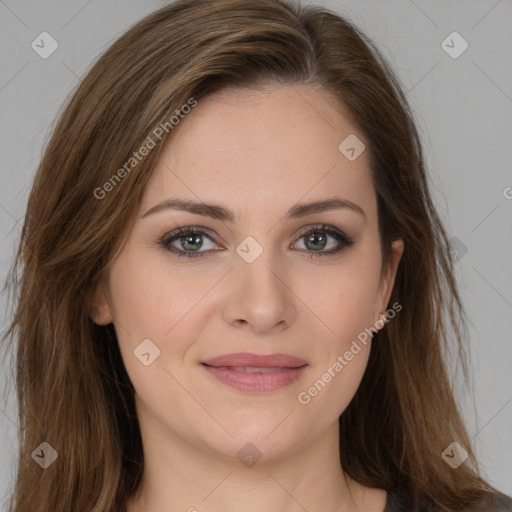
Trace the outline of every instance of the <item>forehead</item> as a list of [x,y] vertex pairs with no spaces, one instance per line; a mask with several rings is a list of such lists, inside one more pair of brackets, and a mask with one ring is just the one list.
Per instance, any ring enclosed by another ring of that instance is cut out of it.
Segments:
[[159,161],[147,186],[142,208],[150,207],[154,202],[165,199],[171,195],[198,200],[219,202],[221,198],[236,211],[252,208],[265,209],[270,205],[281,204],[288,206],[302,200],[316,200],[339,195],[355,202],[365,203],[371,210],[374,194],[366,151],[351,162],[339,149],[340,143],[350,136],[356,136],[362,143],[365,137],[352,123],[337,100],[324,90],[304,85],[283,86],[279,85],[262,90],[242,89],[226,89],[198,101],[198,105],[174,127],[162,151]]

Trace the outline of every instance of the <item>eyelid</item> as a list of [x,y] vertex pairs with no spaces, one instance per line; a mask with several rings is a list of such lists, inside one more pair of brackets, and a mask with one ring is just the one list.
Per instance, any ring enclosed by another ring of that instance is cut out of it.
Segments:
[[344,231],[333,226],[325,224],[318,224],[316,225],[310,225],[300,230],[296,237],[295,244],[305,236],[316,231],[324,232],[333,238],[335,238],[341,246],[338,245],[337,249],[326,251],[319,251],[315,253],[315,251],[304,251],[310,255],[326,255],[339,253],[355,244],[355,240],[344,232]]
[[[211,230],[201,226],[197,226],[192,225],[188,226],[182,227],[181,226],[166,233],[157,241],[164,244],[170,240],[179,236],[191,233],[195,233],[199,234],[204,235],[212,241],[220,245],[220,238]],[[206,252],[205,250],[200,252]]]
[[333,232],[337,233],[341,235],[345,235],[342,231],[334,227],[332,227],[326,224],[319,224],[315,225],[309,225],[305,227],[300,229],[296,236],[297,240],[301,238],[307,234],[316,230],[320,231]]
[[[173,239],[186,234],[198,234],[204,236],[215,243],[220,244],[219,237],[211,230],[202,226],[189,225],[189,226],[179,227],[165,234],[157,242],[170,252],[179,257],[182,256],[193,258],[200,257],[207,257],[219,249],[212,249],[204,251],[185,251],[174,248],[170,250],[170,244]],[[344,233],[341,229],[325,224],[314,224],[303,227],[295,236],[295,240],[292,245],[293,246],[306,235],[316,231],[321,231],[325,232],[330,236],[336,239],[338,243],[338,248],[327,251],[307,251],[302,249],[298,252],[303,252],[311,257],[332,255],[343,252],[344,249],[351,247],[355,243],[354,239]]]

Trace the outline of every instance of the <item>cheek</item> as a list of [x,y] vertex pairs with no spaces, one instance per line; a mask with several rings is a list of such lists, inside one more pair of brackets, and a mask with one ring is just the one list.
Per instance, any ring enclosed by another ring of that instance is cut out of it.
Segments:
[[310,418],[320,418],[323,425],[335,422],[347,407],[353,398],[363,377],[366,367],[370,350],[370,343],[364,344],[356,341],[352,343],[344,343],[331,352],[327,362],[317,365],[309,378],[298,391],[297,400],[303,414]]
[[[115,306],[113,314],[120,349],[127,372],[139,393],[151,393],[152,388],[160,389],[173,387],[172,379],[164,369],[181,367],[188,349],[203,327],[201,320],[205,318],[203,299],[219,277],[213,275],[194,279],[194,274],[189,270],[180,272],[176,271],[177,266],[164,258],[151,258],[141,250],[131,249],[124,253],[111,269],[110,286]],[[145,366],[143,362],[150,362],[149,366]]]
[[191,280],[170,272],[170,265],[164,267],[160,262],[143,255],[142,251],[133,250],[125,252],[112,268],[110,279],[111,292],[115,302],[115,326],[124,365],[136,392],[137,408],[142,407],[143,413],[160,419],[162,424],[172,423],[186,436],[186,421],[181,419],[190,414],[200,417],[201,411],[184,388],[184,356],[189,346],[196,337],[198,325],[190,321],[195,311],[194,307],[208,289],[208,282],[191,286]]
[[165,254],[155,257],[141,249],[132,248],[123,255],[112,269],[110,279],[112,294],[115,299],[115,311],[118,321],[127,327],[127,330],[135,336],[150,337],[150,333],[162,339],[198,304],[214,283],[215,276],[204,275],[199,279],[194,279],[194,272],[168,259]]
[[373,326],[377,316],[380,262],[372,255],[365,256],[357,254],[347,260],[346,265],[340,265],[335,272],[326,273],[320,281],[316,280],[317,286],[315,309],[319,316],[330,329],[332,335],[328,337],[332,342],[331,347],[345,351],[355,337],[366,328]]
[[328,409],[329,420],[334,421],[346,408],[358,389],[366,368],[371,347],[371,334],[370,327],[374,326],[376,301],[379,279],[380,262],[370,250],[367,254],[348,259],[346,265],[340,265],[336,272],[331,272],[319,283],[325,285],[316,290],[324,289],[325,293],[316,293],[316,297],[314,309],[325,325],[329,327],[330,333],[322,328],[328,334],[317,337],[317,352],[318,358],[317,365],[313,368],[309,378],[300,389],[299,402],[306,408],[305,413],[312,416],[325,415]]

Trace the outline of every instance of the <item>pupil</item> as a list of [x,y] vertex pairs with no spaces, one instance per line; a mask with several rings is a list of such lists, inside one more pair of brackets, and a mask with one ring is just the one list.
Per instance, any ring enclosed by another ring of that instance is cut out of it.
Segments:
[[198,235],[189,235],[187,236],[181,237],[181,244],[184,249],[186,248],[183,241],[185,241],[185,243],[188,243],[193,246],[195,245],[197,247],[188,247],[194,250],[201,248],[202,244],[201,237]]
[[[323,249],[325,246],[326,238],[323,234],[316,232],[315,233],[311,233],[306,239],[306,246],[307,244],[308,246],[311,241],[313,242],[313,246],[312,248],[316,250],[319,249]],[[321,242],[323,241],[320,246],[314,244],[317,242]]]

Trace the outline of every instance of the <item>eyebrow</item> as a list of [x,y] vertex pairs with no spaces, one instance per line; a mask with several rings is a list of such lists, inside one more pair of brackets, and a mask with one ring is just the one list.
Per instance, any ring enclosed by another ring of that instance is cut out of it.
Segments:
[[[215,203],[197,202],[185,199],[171,198],[163,201],[154,206],[144,213],[140,218],[144,218],[156,213],[166,210],[172,210],[185,211],[194,214],[210,217],[214,219],[233,223],[238,219],[232,210]],[[294,205],[284,216],[289,219],[301,218],[311,214],[322,212],[335,209],[347,209],[355,212],[359,214],[366,220],[366,215],[363,209],[356,204],[348,200],[339,198],[331,198],[325,200]]]

